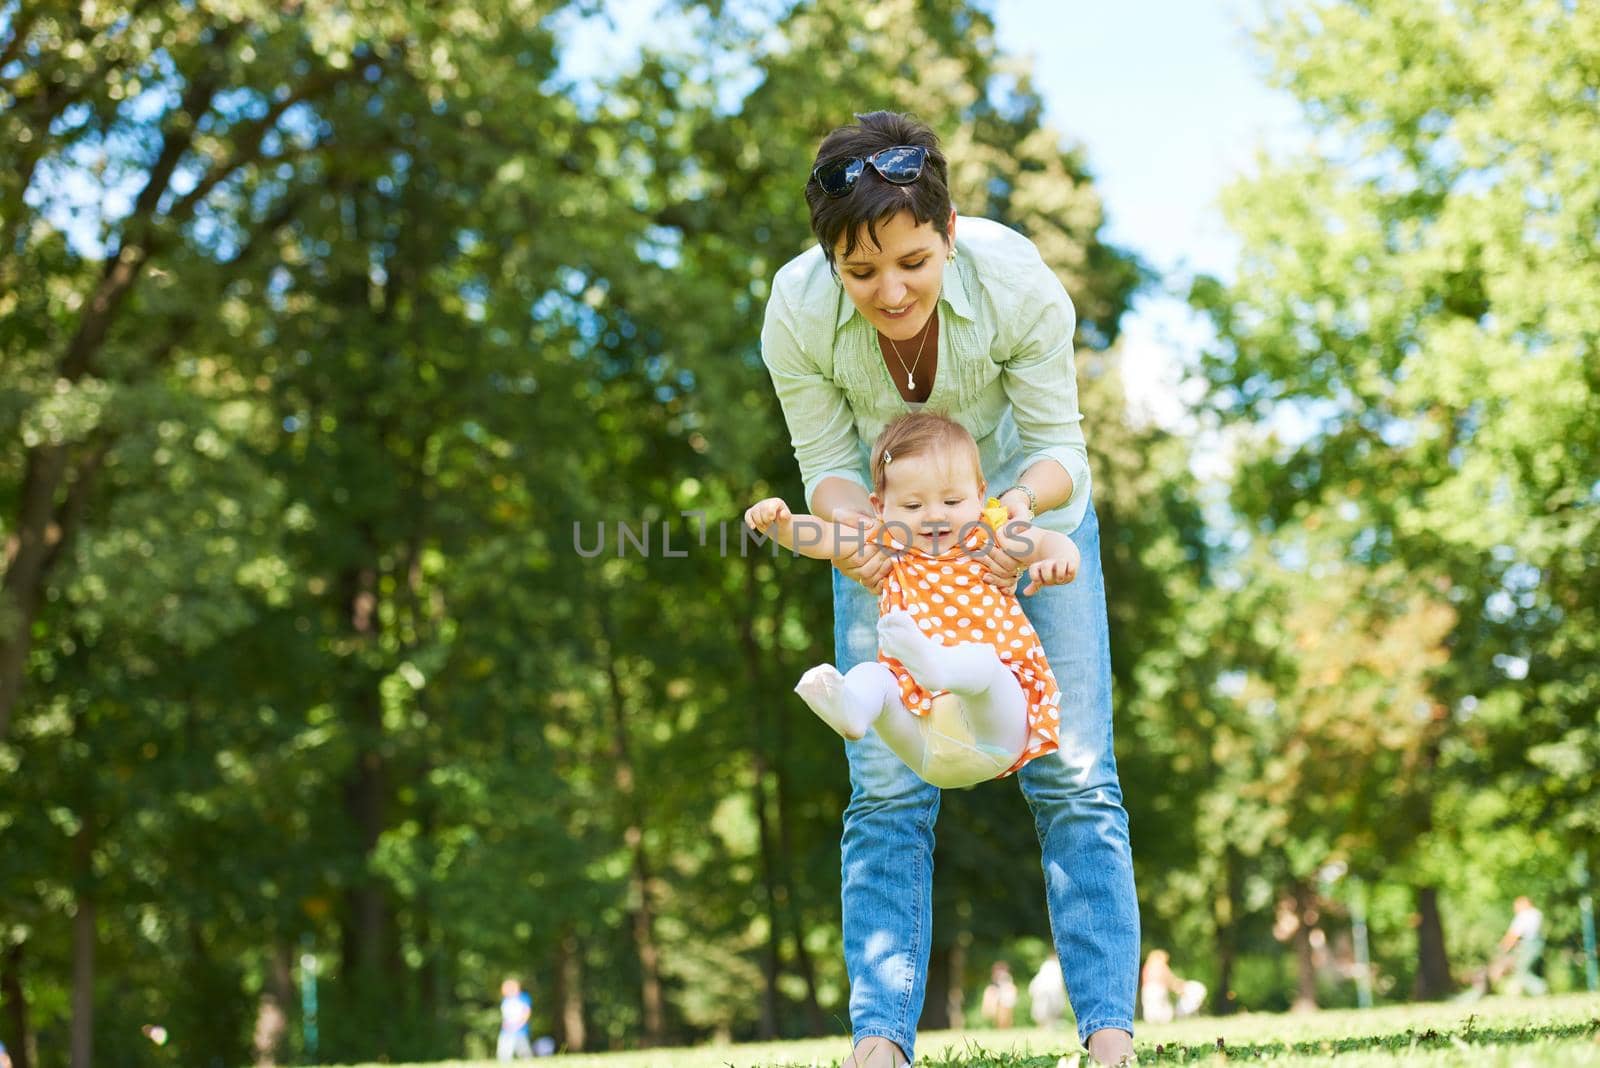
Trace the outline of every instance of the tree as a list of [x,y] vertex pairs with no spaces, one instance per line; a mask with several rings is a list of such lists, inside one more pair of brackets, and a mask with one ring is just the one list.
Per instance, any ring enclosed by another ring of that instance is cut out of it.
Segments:
[[[1451,607],[1450,661],[1429,684],[1443,738],[1468,731],[1493,748],[1495,769],[1427,760],[1420,770],[1435,798],[1450,790],[1450,773],[1500,776],[1501,789],[1538,788],[1525,825],[1558,823],[1569,848],[1594,841],[1594,779],[1578,756],[1596,745],[1595,567],[1600,545],[1592,488],[1599,461],[1595,320],[1600,264],[1592,238],[1595,189],[1585,162],[1600,146],[1594,99],[1597,15],[1590,7],[1553,2],[1461,4],[1325,1],[1275,3],[1258,36],[1277,84],[1298,97],[1314,136],[1306,147],[1280,160],[1265,160],[1225,198],[1227,214],[1244,247],[1236,280],[1200,279],[1192,300],[1211,317],[1219,337],[1202,364],[1215,406],[1241,428],[1294,428],[1289,438],[1257,432],[1236,476],[1232,501],[1242,521],[1264,532],[1298,530],[1337,513],[1350,528],[1344,558],[1379,573],[1397,567]],[[1438,994],[1439,957],[1418,967]],[[1430,823],[1420,818],[1410,828],[1426,838]]]
[[[1101,237],[1102,213],[1083,157],[1042,124],[1038,98],[997,53],[987,15],[962,3],[674,10],[703,29],[704,52],[646,54],[596,93],[563,82],[548,4],[506,1],[405,8],[208,4],[172,9],[0,3],[0,421],[0,522],[7,538],[0,629],[0,902],[0,1028],[54,1066],[158,1018],[184,1060],[241,1060],[263,994],[297,1012],[294,965],[303,952],[320,963],[321,1059],[471,1054],[502,975],[524,975],[545,1023],[571,1047],[826,1032],[844,1008],[837,926],[837,816],[848,790],[837,741],[782,698],[805,665],[830,655],[826,570],[739,550],[737,515],[767,485],[794,493],[794,466],[756,346],[766,286],[775,268],[809,241],[796,184],[821,133],[866,105],[913,108],[948,134],[962,209],[997,216],[1032,235],[1078,300],[1091,438],[1107,455],[1101,499],[1109,567],[1125,581],[1118,684],[1137,708],[1141,662],[1195,664],[1175,617],[1204,560],[1177,442],[1123,425],[1110,345],[1140,271]],[[959,900],[990,887],[994,857],[1035,848],[1018,803],[1002,788],[946,814],[937,973],[960,989],[965,939],[1026,937],[1044,925],[1038,890],[1014,884],[1015,913],[974,915]],[[1173,585],[1150,573],[1176,559],[1185,572]],[[583,551],[599,522],[609,539],[599,556]],[[1147,764],[1152,795],[1167,764]]]

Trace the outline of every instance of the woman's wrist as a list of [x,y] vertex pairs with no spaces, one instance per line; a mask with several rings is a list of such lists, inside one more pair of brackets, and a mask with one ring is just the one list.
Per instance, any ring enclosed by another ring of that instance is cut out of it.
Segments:
[[998,498],[1002,504],[1006,504],[1014,516],[1024,512],[1029,520],[1033,519],[1037,514],[1037,495],[1028,487],[1024,484],[1019,482],[1003,491]]

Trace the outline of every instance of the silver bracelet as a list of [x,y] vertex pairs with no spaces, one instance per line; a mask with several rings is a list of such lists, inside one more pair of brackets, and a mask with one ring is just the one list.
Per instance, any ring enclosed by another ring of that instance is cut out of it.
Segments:
[[1037,502],[1037,495],[1030,487],[1023,483],[1019,482],[1009,487],[1000,494],[1001,497],[1013,490],[1019,490],[1025,494],[1029,502],[1029,510],[1032,515],[1038,515]]

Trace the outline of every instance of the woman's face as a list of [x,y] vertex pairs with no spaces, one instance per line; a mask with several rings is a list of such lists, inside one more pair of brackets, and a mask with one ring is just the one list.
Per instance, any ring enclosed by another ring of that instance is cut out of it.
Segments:
[[946,227],[942,230],[931,223],[917,223],[909,211],[901,211],[876,227],[879,244],[874,245],[864,226],[856,246],[847,260],[844,255],[845,239],[841,239],[835,250],[837,270],[847,294],[861,314],[883,335],[898,342],[917,336],[936,308],[955,223],[954,210]]

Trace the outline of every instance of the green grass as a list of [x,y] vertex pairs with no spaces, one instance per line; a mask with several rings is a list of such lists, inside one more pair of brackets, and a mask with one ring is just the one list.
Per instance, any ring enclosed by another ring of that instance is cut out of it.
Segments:
[[[1600,1068],[1600,996],[1584,994],[1533,999],[1491,998],[1472,1004],[1447,1003],[1319,1012],[1305,1015],[1249,1014],[1223,1018],[1202,1017],[1158,1026],[1141,1026],[1134,1042],[1142,1065],[1190,1065],[1265,1064],[1277,1068],[1305,1068],[1331,1064],[1346,1068],[1457,1065],[1490,1068]],[[542,1063],[562,1068],[710,1068],[758,1066],[830,1068],[848,1051],[848,1041],[842,1038],[573,1055]],[[930,1032],[919,1035],[919,1068],[1068,1068],[1081,1046],[1070,1030],[1015,1029]],[[455,1068],[494,1062],[448,1062]],[[1090,1068],[1086,1057],[1079,1068]]]

